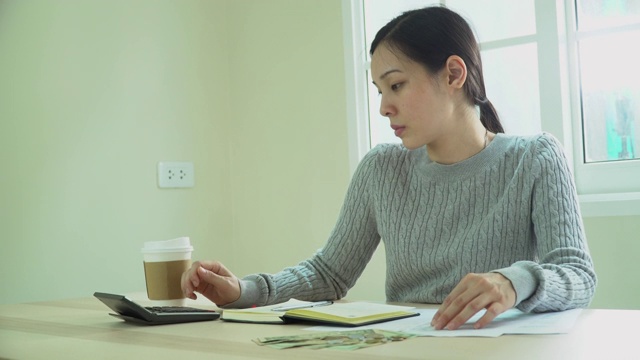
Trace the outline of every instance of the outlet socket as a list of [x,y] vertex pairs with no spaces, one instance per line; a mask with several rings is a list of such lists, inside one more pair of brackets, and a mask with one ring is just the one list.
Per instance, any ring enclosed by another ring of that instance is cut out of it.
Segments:
[[194,187],[195,181],[194,170],[194,166],[192,162],[158,162],[158,186],[161,188],[189,188]]

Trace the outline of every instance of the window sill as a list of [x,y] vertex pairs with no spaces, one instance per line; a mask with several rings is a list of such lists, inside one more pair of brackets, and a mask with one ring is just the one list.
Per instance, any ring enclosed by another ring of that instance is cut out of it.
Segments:
[[630,193],[598,194],[579,195],[579,199],[582,215],[584,217],[597,217],[620,216],[636,216],[640,215],[640,192],[632,192]]

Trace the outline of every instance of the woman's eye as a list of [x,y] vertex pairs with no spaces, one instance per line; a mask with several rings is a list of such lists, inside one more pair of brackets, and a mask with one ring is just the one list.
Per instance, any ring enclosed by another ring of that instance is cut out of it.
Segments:
[[[389,87],[391,91],[396,91],[400,89],[403,84],[401,81],[400,83],[398,83],[394,84]],[[382,95],[382,91],[378,89],[377,92],[378,95]]]

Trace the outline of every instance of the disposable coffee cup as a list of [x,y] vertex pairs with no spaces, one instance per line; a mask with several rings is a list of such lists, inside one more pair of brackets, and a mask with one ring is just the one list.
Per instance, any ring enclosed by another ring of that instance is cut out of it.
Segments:
[[189,237],[182,237],[164,241],[155,241],[145,242],[142,249],[145,278],[148,298],[156,305],[161,306],[165,306],[183,305],[186,300],[181,289],[181,275],[191,267],[191,256],[193,249],[190,243]]

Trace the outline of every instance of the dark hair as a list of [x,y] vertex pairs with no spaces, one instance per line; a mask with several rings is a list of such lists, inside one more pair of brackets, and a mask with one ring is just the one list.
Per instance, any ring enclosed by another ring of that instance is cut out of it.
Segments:
[[383,43],[393,50],[397,50],[412,61],[422,64],[429,72],[436,73],[444,67],[448,58],[453,55],[460,56],[466,64],[467,70],[467,78],[464,85],[465,94],[470,102],[480,107],[480,120],[484,127],[495,134],[504,132],[496,110],[486,96],[480,53],[478,45],[469,24],[459,15],[443,6],[434,6],[405,12],[391,21],[379,30],[371,45],[371,56],[377,47]]

